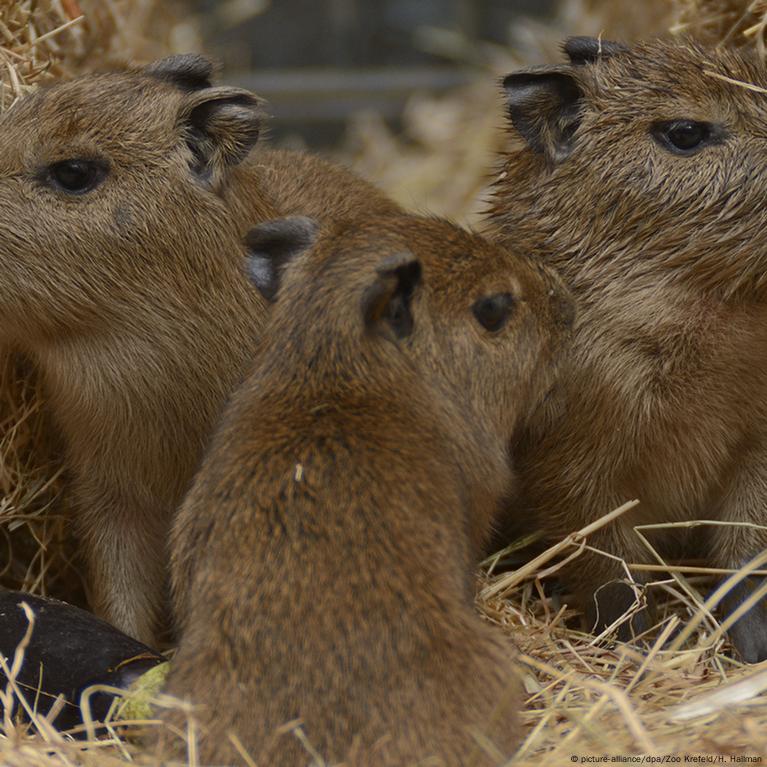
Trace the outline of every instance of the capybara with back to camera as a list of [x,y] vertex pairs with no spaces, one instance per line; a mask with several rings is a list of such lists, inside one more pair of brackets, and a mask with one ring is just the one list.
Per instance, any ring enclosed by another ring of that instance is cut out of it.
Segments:
[[41,90],[16,102],[0,119],[0,340],[29,356],[42,372],[47,404],[64,439],[79,532],[89,568],[92,603],[98,612],[128,633],[150,644],[156,639],[167,571],[167,533],[171,515],[183,498],[215,420],[251,358],[265,307],[245,276],[240,236],[254,223],[301,209],[321,220],[362,212],[393,212],[398,207],[346,170],[295,152],[250,151],[257,142],[262,120],[260,100],[242,89],[210,85],[211,63],[199,56],[176,56],[133,71],[86,76]]
[[234,396],[174,526],[172,538],[173,584],[182,637],[169,682],[169,692],[199,704],[200,758],[217,764],[236,759],[235,737],[259,764],[302,765],[310,755],[294,731],[279,735],[278,728],[300,719],[302,740],[328,763],[362,766],[415,764],[485,765],[502,763],[521,737],[514,713],[520,704],[507,646],[473,611],[475,568],[500,503],[512,483],[507,443],[518,423],[551,387],[557,356],[572,323],[573,307],[559,280],[545,268],[438,219],[397,216],[336,225],[307,253],[313,225],[305,218],[287,218],[258,227],[248,236],[253,279],[267,296],[277,295],[254,371]]
[[[735,524],[708,528],[708,546],[702,554],[711,566],[737,569],[767,547],[767,532],[743,523],[767,523],[767,96],[767,74],[761,63],[731,50],[709,51],[691,42],[650,42],[628,49],[620,44],[575,37],[564,45],[571,63],[516,72],[505,79],[509,118],[520,144],[504,159],[489,220],[500,239],[526,243],[559,271],[575,295],[580,312],[558,392],[539,412],[516,449],[522,496],[552,539],[573,532],[628,499],[640,498],[640,505],[592,537],[589,543],[631,563],[650,557],[631,528],[636,524],[708,519]],[[588,555],[570,570],[570,579],[597,629],[613,623],[634,600],[622,565],[614,559]],[[731,628],[732,641],[747,662],[767,658],[767,605],[763,600]],[[754,584],[743,584],[727,597],[722,613],[729,614],[748,596]],[[675,541],[669,532],[657,544],[668,553]]]

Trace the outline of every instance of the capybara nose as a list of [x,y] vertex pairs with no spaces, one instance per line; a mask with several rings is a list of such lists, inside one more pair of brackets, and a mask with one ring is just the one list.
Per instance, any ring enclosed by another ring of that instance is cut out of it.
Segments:
[[574,299],[568,291],[564,288],[552,287],[549,292],[552,314],[556,323],[561,326],[568,329],[572,327],[576,316],[576,308]]

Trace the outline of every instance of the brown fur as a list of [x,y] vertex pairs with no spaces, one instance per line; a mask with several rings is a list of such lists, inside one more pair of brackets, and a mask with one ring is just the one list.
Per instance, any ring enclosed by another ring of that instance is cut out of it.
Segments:
[[[188,486],[214,422],[252,355],[264,314],[264,302],[245,278],[239,235],[251,224],[302,208],[322,220],[353,207],[360,211],[397,210],[383,196],[345,170],[295,153],[260,151],[241,163],[257,139],[261,120],[258,100],[240,89],[209,86],[210,64],[198,57],[176,57],[144,70],[82,77],[26,97],[0,117],[0,328],[0,339],[31,357],[42,370],[50,409],[65,440],[80,533],[90,572],[93,605],[98,612],[128,633],[152,644],[161,613],[167,566],[166,545],[168,522]],[[110,166],[104,182],[88,194],[70,195],[52,187],[47,173],[51,163],[74,158],[97,159]]]
[[[338,226],[288,267],[253,374],[235,396],[194,485],[179,514],[173,536],[173,581],[183,625],[180,649],[174,661],[168,691],[200,703],[201,759],[221,764],[236,759],[229,735],[234,732],[258,764],[300,765],[310,758],[294,732],[279,735],[276,728],[299,718],[306,741],[328,762],[369,767],[404,764],[483,765],[502,763],[520,738],[514,714],[519,702],[507,646],[473,611],[474,570],[500,500],[510,487],[507,441],[519,420],[550,387],[555,358],[572,317],[571,303],[552,274],[443,221],[399,216]],[[380,272],[391,257],[421,264],[423,275],[408,306],[413,330],[398,341],[384,318],[364,321],[360,308],[372,290],[383,289],[390,304],[397,289]],[[492,335],[480,326],[469,309],[478,297],[509,291],[518,299],[508,326]]]
[[[763,94],[721,80],[707,72],[767,87],[767,75],[761,65],[732,51],[708,51],[692,43],[650,42],[628,51],[606,44],[595,61],[534,70],[554,74],[566,107],[554,110],[544,94],[516,113],[516,125],[531,142],[511,150],[502,167],[489,220],[499,236],[547,253],[546,262],[559,269],[580,305],[575,338],[561,382],[561,397],[539,413],[518,452],[523,495],[552,540],[577,529],[628,500],[639,497],[642,505],[593,537],[589,543],[633,563],[650,557],[632,530],[632,525],[698,519],[764,524],[767,501],[767,285],[764,261],[767,250],[767,103]],[[600,627],[615,620],[633,600],[633,592],[614,583],[625,579],[625,571],[615,560],[592,555],[572,569],[570,581]],[[673,155],[649,134],[653,122],[677,119],[705,121],[725,127],[725,139],[690,156]],[[767,547],[765,531],[737,526],[708,529],[709,543],[702,553],[711,566],[737,568]],[[733,640],[748,661],[767,655],[767,611],[763,602],[733,628]],[[749,590],[734,592],[724,608],[729,613]],[[668,533],[657,544],[668,553],[675,541]],[[510,91],[512,100],[524,101],[531,92]]]

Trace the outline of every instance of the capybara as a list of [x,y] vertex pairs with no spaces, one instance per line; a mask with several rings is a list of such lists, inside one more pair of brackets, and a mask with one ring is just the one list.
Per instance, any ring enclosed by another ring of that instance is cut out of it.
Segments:
[[265,309],[260,296],[246,278],[240,237],[251,224],[302,209],[323,222],[338,214],[396,212],[396,205],[348,171],[312,157],[286,152],[250,151],[258,139],[262,120],[260,100],[242,89],[210,85],[211,63],[198,56],[176,56],[133,71],[84,76],[23,97],[0,117],[0,340],[32,358],[42,373],[48,405],[63,438],[95,610],[129,634],[152,645],[163,609],[168,522],[187,490],[212,426],[251,358]]
[[[520,703],[507,645],[473,610],[475,568],[497,511],[513,480],[507,444],[518,423],[550,389],[559,352],[572,324],[573,305],[560,283],[546,268],[440,220],[399,215],[339,223],[308,248],[315,227],[309,218],[292,217],[261,225],[248,234],[252,278],[268,298],[276,297],[254,370],[233,397],[192,488],[177,517],[172,538],[172,574],[182,637],[169,682],[169,692],[199,704],[200,759],[225,764],[236,759],[235,738],[258,764],[304,765],[311,750],[330,763],[363,766],[416,764],[486,765],[503,763],[521,737],[515,714]],[[298,720],[302,729],[280,734],[278,728]]]
[[[631,528],[638,524],[707,519],[734,524],[708,528],[708,543],[697,554],[717,568],[738,568],[767,547],[767,532],[758,526],[767,523],[767,280],[763,249],[767,244],[767,100],[767,71],[754,58],[729,50],[707,50],[692,42],[651,41],[633,47],[587,38],[573,38],[564,45],[571,63],[512,73],[504,81],[515,146],[503,160],[488,221],[501,241],[522,242],[560,272],[580,308],[557,395],[538,411],[515,449],[526,525],[531,512],[552,539],[577,530],[628,499],[640,498],[640,505],[592,537],[590,544],[628,562],[648,561],[650,555]],[[586,554],[570,571],[570,582],[598,630],[614,622],[635,599],[623,566],[616,559]],[[744,659],[755,662],[767,657],[767,606],[763,601],[733,626],[730,637]],[[751,591],[754,584],[745,584],[728,596],[722,613],[729,614]],[[678,546],[676,536],[668,532],[656,542],[667,554]],[[647,625],[641,614],[636,629]]]

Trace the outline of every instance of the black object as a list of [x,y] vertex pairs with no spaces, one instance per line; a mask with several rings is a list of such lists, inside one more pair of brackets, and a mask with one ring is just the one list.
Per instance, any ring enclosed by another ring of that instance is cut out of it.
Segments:
[[[29,628],[29,622],[21,605],[24,601],[35,615],[32,635],[24,653],[23,663],[15,681],[28,704],[41,714],[48,714],[60,694],[64,697],[64,704],[53,722],[58,729],[68,729],[82,723],[82,715],[79,707],[81,692],[93,684],[103,684],[124,689],[148,670],[165,661],[163,656],[86,611],[60,601],[15,591],[0,591],[0,653],[11,667],[15,652]],[[101,721],[106,716],[114,696],[104,693],[93,693],[88,700],[93,721]],[[0,668],[0,688],[6,688],[8,681],[6,674]],[[23,714],[23,707],[17,702],[15,710]]]

